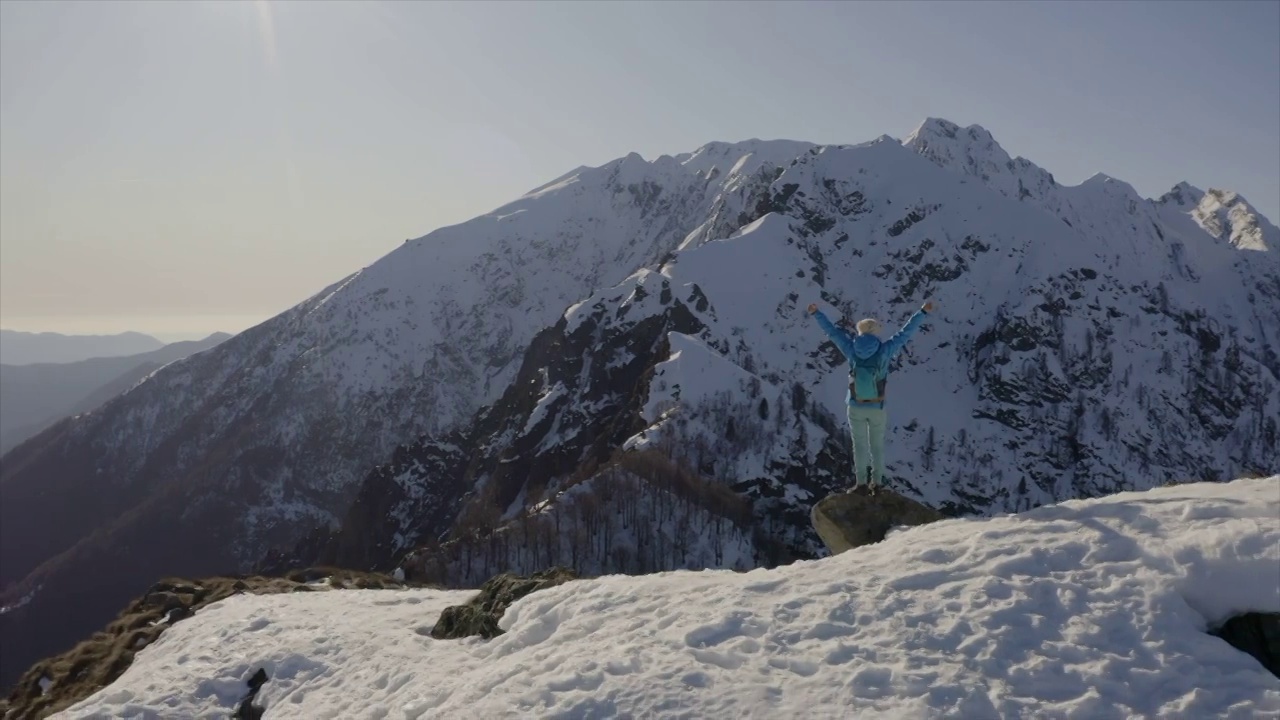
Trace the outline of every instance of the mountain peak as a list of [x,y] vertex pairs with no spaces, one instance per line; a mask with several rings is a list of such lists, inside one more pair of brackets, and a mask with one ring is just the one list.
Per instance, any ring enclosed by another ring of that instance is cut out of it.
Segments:
[[1209,233],[1226,240],[1239,249],[1265,252],[1280,245],[1280,231],[1252,207],[1244,197],[1234,191],[1212,188],[1203,194],[1196,206],[1191,212],[1196,221]]
[[961,128],[958,124],[942,118],[928,117],[908,136],[908,141],[912,138],[934,134],[955,139]]
[[963,127],[951,121],[942,118],[928,117],[903,141],[904,145],[913,146],[918,142],[926,142],[932,139],[942,139],[965,143],[991,143],[999,147],[991,133],[982,126],[975,124]]
[[1181,208],[1192,207],[1196,206],[1205,195],[1204,191],[1182,180],[1156,201],[1161,204],[1171,204]]
[[951,121],[938,118],[928,118],[902,141],[902,145],[947,170],[980,179],[983,183],[1006,196],[1021,199],[1029,196],[1042,199],[1056,185],[1052,175],[1023,158],[1012,159],[987,129],[975,124],[963,128]]
[[989,131],[977,124],[962,128],[949,120],[937,118],[928,118],[905,139],[902,144],[942,167],[981,178],[988,182],[993,175],[1012,170],[1011,159],[1007,152],[999,145]]
[[1082,183],[1080,187],[1095,187],[1100,189],[1104,192],[1128,196],[1138,199],[1139,195],[1132,185],[1122,180],[1113,177],[1101,172],[1097,172]]

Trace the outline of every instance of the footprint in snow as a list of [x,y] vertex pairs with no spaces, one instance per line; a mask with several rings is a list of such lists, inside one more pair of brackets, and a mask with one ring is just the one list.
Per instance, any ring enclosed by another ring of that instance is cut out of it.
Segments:
[[713,647],[738,636],[745,636],[755,638],[761,637],[766,631],[766,625],[755,618],[751,613],[743,611],[735,611],[718,622],[705,625],[687,633],[685,637],[686,644],[692,648],[700,648]]
[[874,666],[863,669],[854,675],[850,684],[856,696],[872,699],[884,697],[891,692],[892,670],[884,667]]
[[819,664],[809,660],[789,658],[778,658],[774,657],[768,661],[769,666],[777,669],[786,670],[803,677],[810,677],[817,673],[819,669]]
[[709,688],[713,683],[711,677],[705,673],[698,671],[685,674],[680,680],[686,685],[695,688]]
[[755,583],[744,586],[744,590],[751,592],[767,593],[776,591],[786,584],[786,579],[776,579],[778,580],[767,581]]

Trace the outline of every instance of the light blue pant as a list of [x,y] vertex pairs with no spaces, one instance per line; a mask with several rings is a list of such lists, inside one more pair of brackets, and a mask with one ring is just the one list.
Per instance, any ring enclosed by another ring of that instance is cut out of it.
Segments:
[[886,426],[886,411],[881,407],[848,405],[848,418],[853,446],[853,463],[855,471],[855,484],[862,484],[866,482],[867,474],[870,473],[870,482],[882,487],[884,480],[884,437]]

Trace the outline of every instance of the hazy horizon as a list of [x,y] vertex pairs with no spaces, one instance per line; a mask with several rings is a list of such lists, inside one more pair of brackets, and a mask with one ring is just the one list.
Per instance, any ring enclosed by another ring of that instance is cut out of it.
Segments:
[[1129,182],[1145,197],[1157,197],[1180,181],[1238,191],[1273,223],[1280,220],[1280,2],[1148,3],[517,3],[31,2],[5,0],[0,15],[0,328],[73,334],[143,332],[168,341],[237,332],[276,315],[398,247],[405,240],[483,214],[580,165],[599,165],[634,151],[649,159],[693,150],[707,142],[781,138],[855,144],[886,134],[902,138],[928,116],[985,126],[1011,155],[1028,157],[1071,186],[1100,171]]
[[3,318],[0,329],[32,333],[49,332],[67,335],[114,335],[126,332],[136,332],[148,335],[166,343],[203,339],[218,332],[234,335],[269,319],[275,314],[265,313],[261,315],[199,315],[168,317],[164,316],[101,316],[81,315],[26,318]]

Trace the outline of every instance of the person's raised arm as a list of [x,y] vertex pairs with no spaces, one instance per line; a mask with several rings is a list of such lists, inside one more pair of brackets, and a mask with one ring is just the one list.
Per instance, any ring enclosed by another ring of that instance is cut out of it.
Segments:
[[817,308],[816,304],[811,303],[807,308],[810,315],[814,316],[820,326],[846,358],[851,358],[853,354],[853,343],[849,335],[829,320],[822,311]]
[[899,331],[890,338],[885,343],[890,359],[897,355],[919,328],[925,318],[935,308],[931,300],[923,304],[921,309],[914,313]]

